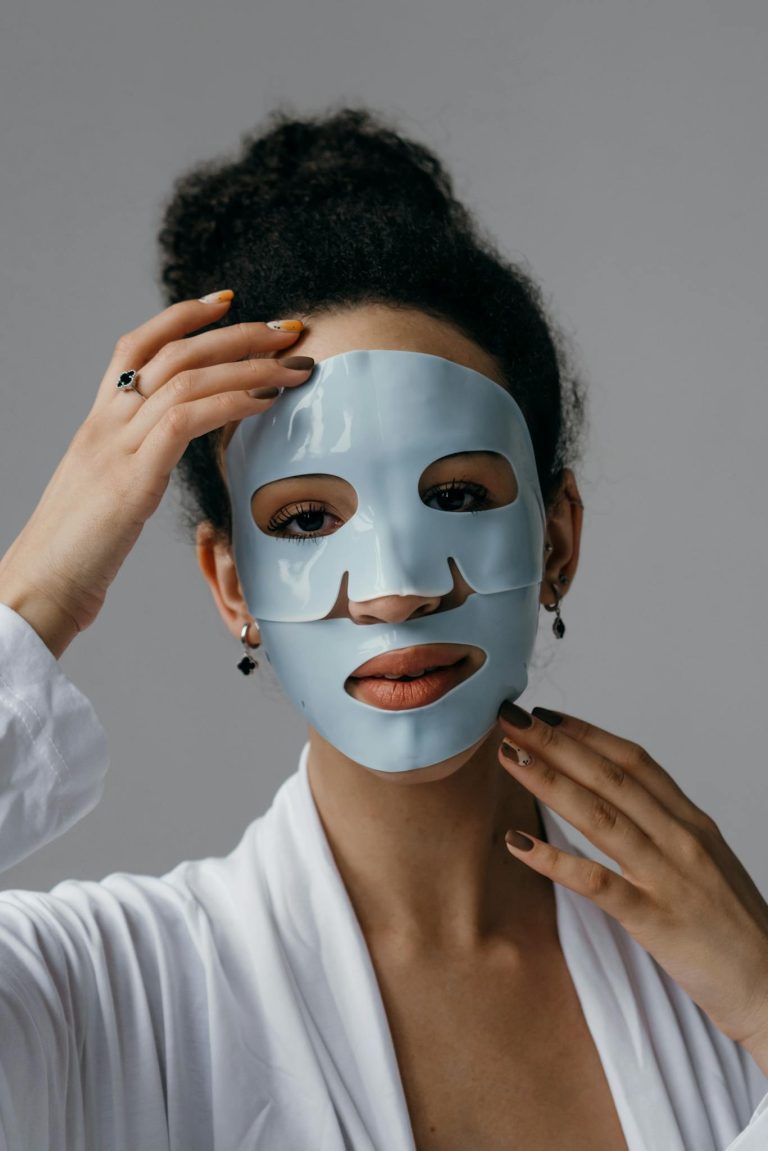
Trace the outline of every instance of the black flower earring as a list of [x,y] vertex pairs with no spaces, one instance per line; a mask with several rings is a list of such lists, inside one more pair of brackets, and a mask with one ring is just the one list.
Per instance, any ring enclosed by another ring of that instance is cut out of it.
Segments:
[[242,659],[238,662],[237,666],[244,675],[249,675],[259,666],[257,661],[253,659],[247,648],[255,649],[259,647],[261,643],[251,644],[248,641],[247,636],[250,623],[255,621],[246,621],[241,629],[240,638],[245,653]]

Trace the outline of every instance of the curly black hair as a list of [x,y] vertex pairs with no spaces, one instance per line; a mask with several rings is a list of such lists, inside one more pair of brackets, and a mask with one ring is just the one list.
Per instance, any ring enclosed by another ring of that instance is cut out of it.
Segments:
[[[379,113],[364,108],[344,106],[316,115],[297,116],[283,104],[271,111],[262,129],[243,135],[235,158],[201,162],[177,178],[164,208],[158,238],[160,255],[159,284],[168,304],[226,286],[237,293],[224,318],[206,330],[239,322],[327,312],[372,302],[417,309],[448,322],[494,357],[529,426],[544,500],[549,508],[560,490],[563,468],[577,462],[585,424],[586,392],[580,377],[569,365],[573,354],[546,309],[540,289],[520,264],[508,261],[454,195],[452,179],[431,149],[405,136]],[[192,440],[176,468],[185,528],[193,539],[197,523],[208,520],[218,537],[231,542],[231,512],[228,492],[218,465],[223,432],[221,428]]]

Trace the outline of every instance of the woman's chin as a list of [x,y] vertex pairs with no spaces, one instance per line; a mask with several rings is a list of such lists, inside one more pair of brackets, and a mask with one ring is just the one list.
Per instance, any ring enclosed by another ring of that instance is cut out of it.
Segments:
[[395,772],[381,771],[369,767],[365,769],[372,774],[389,782],[404,785],[435,782],[445,779],[459,771],[473,756],[486,740],[487,736],[483,736],[480,740],[463,751],[445,760],[427,766],[404,771]]
[[310,744],[314,745],[315,753],[327,762],[336,760],[361,769],[389,783],[405,785],[434,782],[447,778],[461,769],[477,752],[490,736],[486,734],[468,748],[447,759],[426,766],[405,771],[382,771],[359,763],[347,755],[319,733],[316,728],[308,724],[308,732]]

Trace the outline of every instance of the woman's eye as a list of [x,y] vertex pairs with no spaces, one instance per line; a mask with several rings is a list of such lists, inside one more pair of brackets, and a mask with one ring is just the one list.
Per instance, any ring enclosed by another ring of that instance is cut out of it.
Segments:
[[[323,505],[297,505],[282,509],[271,518],[267,525],[267,531],[282,537],[296,540],[311,539],[323,534],[329,534],[328,529],[340,523],[337,517],[326,511]],[[334,521],[333,525],[325,522],[329,520]]]
[[[434,506],[438,510],[450,512],[459,512],[476,511],[489,505],[488,490],[482,485],[466,481],[454,481],[441,485],[437,485],[424,494],[423,501],[428,506]],[[431,504],[429,500],[435,500],[437,504]]]

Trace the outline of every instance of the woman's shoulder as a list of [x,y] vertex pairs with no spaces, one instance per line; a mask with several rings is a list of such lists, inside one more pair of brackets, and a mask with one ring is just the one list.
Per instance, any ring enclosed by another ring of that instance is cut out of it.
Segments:
[[257,935],[265,946],[266,936],[272,931],[271,888],[265,872],[281,865],[273,857],[275,803],[282,791],[296,785],[289,778],[277,794],[268,810],[253,817],[228,853],[183,859],[161,875],[125,870],[111,872],[100,879],[65,878],[47,891],[12,889],[0,891],[0,968],[6,988],[15,980],[28,985],[31,968],[73,978],[81,986],[90,979],[119,980],[123,971],[133,967],[152,977],[164,966],[175,970],[177,978],[194,980],[204,967],[204,957],[216,953],[237,962],[250,951],[250,940]]
[[23,985],[37,968],[83,984],[88,977],[114,979],[127,964],[144,965],[174,944],[177,949],[193,936],[190,926],[195,920],[193,897],[180,883],[168,883],[164,877],[116,871],[99,880],[68,878],[59,882],[48,891],[13,889],[0,892],[0,966],[6,986],[11,979]]

